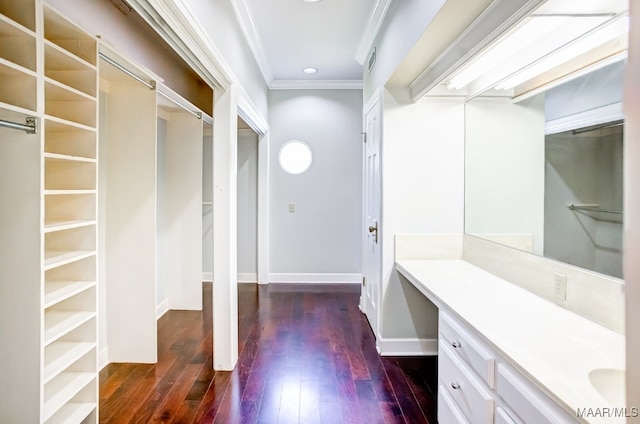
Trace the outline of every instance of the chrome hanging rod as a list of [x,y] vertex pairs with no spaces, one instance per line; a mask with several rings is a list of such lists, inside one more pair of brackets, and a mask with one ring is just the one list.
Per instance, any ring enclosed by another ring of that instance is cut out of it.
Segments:
[[37,118],[33,117],[26,117],[26,124],[22,124],[4,120],[0,120],[0,127],[4,127],[17,130],[24,131],[28,134],[37,134],[38,130],[38,122]]
[[571,210],[581,210],[585,211],[605,213],[622,215],[624,211],[602,209],[596,204],[586,204],[582,205],[570,204],[566,206]]
[[167,94],[163,92],[160,90],[158,90],[158,93],[182,109],[198,118],[198,119],[202,119],[202,113],[199,111],[194,111],[190,109],[186,106],[180,103]]
[[136,74],[114,60],[108,56],[101,52],[100,51],[99,57],[115,67],[141,83],[149,88],[149,89],[154,90],[156,87],[156,82],[152,80],[153,81],[147,81],[140,77]]
[[615,122],[611,122],[603,124],[593,126],[580,129],[577,129],[572,131],[572,135],[576,135],[603,129],[613,128],[617,127],[624,126],[624,121],[613,121]]

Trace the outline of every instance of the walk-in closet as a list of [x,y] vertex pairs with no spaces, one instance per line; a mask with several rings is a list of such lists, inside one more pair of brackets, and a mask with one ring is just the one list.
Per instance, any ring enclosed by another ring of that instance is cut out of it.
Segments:
[[98,371],[109,362],[157,362],[157,318],[168,309],[202,309],[202,256],[203,142],[205,126],[212,135],[212,89],[202,83],[164,47],[153,53],[161,71],[171,69],[169,82],[109,43],[109,34],[99,36],[92,7],[104,7],[82,3],[77,5],[88,19],[79,23],[43,0],[0,1],[0,374],[0,423],[96,423],[98,419]]

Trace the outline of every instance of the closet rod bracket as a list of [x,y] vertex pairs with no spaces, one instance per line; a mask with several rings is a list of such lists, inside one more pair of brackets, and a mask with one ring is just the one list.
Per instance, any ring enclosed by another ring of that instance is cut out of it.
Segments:
[[22,131],[24,131],[28,134],[37,134],[39,125],[38,124],[38,117],[27,117],[25,120],[25,124],[18,123],[4,120],[0,119],[0,127],[4,127]]
[[27,117],[25,121],[27,126],[31,128],[30,130],[26,130],[27,135],[28,134],[37,134],[38,132],[38,118],[36,117]]

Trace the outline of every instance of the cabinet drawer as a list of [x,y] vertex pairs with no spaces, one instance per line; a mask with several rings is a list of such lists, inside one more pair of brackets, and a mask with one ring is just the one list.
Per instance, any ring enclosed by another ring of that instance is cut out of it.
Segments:
[[443,385],[439,385],[438,390],[438,422],[444,424],[469,424],[469,423],[448,394],[447,390]]
[[496,390],[497,394],[506,402],[511,410],[516,414],[519,420],[512,416],[512,421],[521,421],[525,423],[548,424],[553,424],[575,422],[573,419],[569,419],[565,414],[558,411],[559,406],[550,399],[530,386],[532,385],[522,376],[499,363],[497,371]]
[[455,323],[451,317],[445,313],[441,312],[439,323],[440,343],[444,342],[450,346],[459,358],[465,361],[488,385],[491,389],[495,387],[495,360],[487,350],[483,348],[479,342],[465,330]]
[[475,424],[489,423],[493,423],[494,404],[490,393],[483,387],[481,382],[477,378],[473,376],[473,372],[462,363],[456,356],[449,347],[445,345],[440,347],[439,351],[438,368],[440,382],[445,388],[447,392],[461,411],[462,411],[469,421]]
[[496,410],[495,424],[518,424],[517,422],[513,420],[509,414],[503,409],[499,407]]

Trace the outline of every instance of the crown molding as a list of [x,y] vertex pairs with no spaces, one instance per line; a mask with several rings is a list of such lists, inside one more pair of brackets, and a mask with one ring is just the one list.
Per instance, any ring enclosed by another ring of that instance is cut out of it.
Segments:
[[355,55],[355,59],[360,65],[364,65],[375,40],[380,30],[393,0],[377,0],[370,14],[356,51]]
[[262,115],[219,50],[198,21],[182,0],[127,0],[131,7],[146,20],[149,25],[213,88],[228,90],[233,84],[236,88],[238,97],[238,112],[258,133],[266,133],[269,128],[267,120]]
[[363,82],[360,80],[274,80],[269,87],[272,90],[290,90],[303,89],[324,89],[328,90],[335,89],[348,89],[361,90],[363,87]]
[[264,48],[262,44],[253,14],[247,0],[230,0],[239,24],[251,51],[252,51],[258,66],[267,85],[273,81],[273,74],[269,65]]

